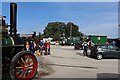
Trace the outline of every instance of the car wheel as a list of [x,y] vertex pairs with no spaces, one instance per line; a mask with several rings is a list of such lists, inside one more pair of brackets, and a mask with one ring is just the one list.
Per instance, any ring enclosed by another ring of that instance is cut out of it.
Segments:
[[100,60],[103,58],[102,54],[97,54],[97,59]]
[[87,52],[87,56],[90,57],[91,55],[91,53],[89,49]]

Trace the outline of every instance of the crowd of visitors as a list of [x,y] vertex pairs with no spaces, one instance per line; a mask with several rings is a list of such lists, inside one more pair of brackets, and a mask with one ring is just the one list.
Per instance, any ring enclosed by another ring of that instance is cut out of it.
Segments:
[[41,40],[37,41],[31,40],[30,41],[26,41],[25,47],[28,52],[29,50],[32,54],[36,54],[35,53],[39,56],[40,55],[50,55],[50,42],[46,40],[46,41]]
[[[95,44],[93,41],[89,40],[91,41],[85,41],[85,39],[82,43],[83,51],[83,55],[86,56],[89,48],[90,51],[91,49],[94,45],[101,45],[98,43]],[[109,42],[107,40],[106,45],[111,45],[116,46],[116,42],[115,41]]]

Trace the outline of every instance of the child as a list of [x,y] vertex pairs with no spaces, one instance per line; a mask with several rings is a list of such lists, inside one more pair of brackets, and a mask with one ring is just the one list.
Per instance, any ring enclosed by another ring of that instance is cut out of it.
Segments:
[[28,41],[27,43],[26,41],[26,50],[29,51],[30,46]]

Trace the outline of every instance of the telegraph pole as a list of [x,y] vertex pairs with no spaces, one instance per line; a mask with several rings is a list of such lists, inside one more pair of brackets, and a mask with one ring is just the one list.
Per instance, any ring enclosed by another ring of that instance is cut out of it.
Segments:
[[116,46],[119,47],[120,47],[120,0],[118,3],[118,39],[116,43]]
[[70,26],[70,37],[72,37],[72,23]]

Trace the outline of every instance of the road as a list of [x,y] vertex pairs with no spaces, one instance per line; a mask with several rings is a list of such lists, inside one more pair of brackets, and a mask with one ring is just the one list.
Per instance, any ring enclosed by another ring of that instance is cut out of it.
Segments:
[[118,59],[108,59],[96,60],[96,59],[84,56],[82,56],[82,50],[74,50],[73,46],[66,46],[52,45],[51,48],[51,55],[43,56],[37,56],[37,57],[39,64],[38,68],[38,72],[35,78],[37,80],[39,80],[41,78],[118,78]]

